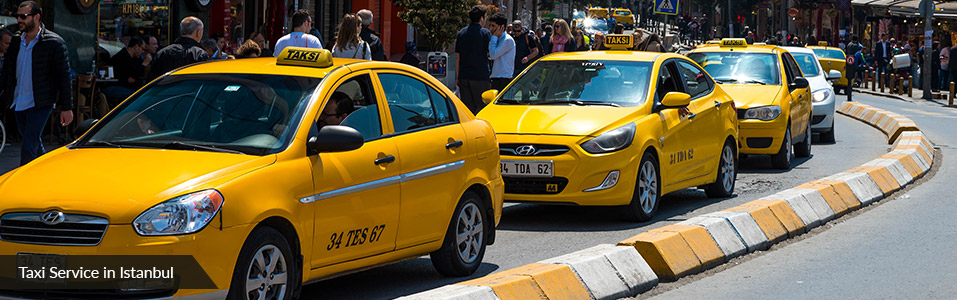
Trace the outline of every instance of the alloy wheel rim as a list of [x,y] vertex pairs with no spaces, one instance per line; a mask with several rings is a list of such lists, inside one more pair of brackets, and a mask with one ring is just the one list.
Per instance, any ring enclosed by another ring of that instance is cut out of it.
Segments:
[[724,162],[722,165],[722,183],[725,191],[731,191],[734,181],[734,171],[735,173],[734,165],[734,161],[733,152],[729,146],[725,146],[722,156]]
[[657,197],[657,175],[654,166],[650,161],[646,161],[642,165],[640,172],[639,187],[639,203],[643,212],[647,214],[650,214],[654,207]]
[[278,247],[268,243],[257,250],[249,264],[246,279],[246,295],[248,300],[284,299],[287,291],[288,283],[288,268],[284,256]]
[[464,263],[471,263],[478,259],[478,257],[484,237],[484,228],[483,217],[481,211],[475,203],[468,203],[464,205],[457,218],[456,225],[456,241],[459,257]]

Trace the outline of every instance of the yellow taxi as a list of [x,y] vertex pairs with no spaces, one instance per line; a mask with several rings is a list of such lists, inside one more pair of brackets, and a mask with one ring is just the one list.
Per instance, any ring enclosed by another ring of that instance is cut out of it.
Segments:
[[589,7],[587,17],[590,18],[595,18],[604,19],[608,18],[609,11],[605,8],[599,7]]
[[[610,50],[604,51],[557,53],[544,57],[531,66],[501,91],[491,90],[483,93],[483,100],[490,102],[477,117],[489,120],[496,132],[502,157],[501,171],[505,180],[505,201],[603,206],[625,206],[626,218],[637,221],[648,221],[655,215],[662,195],[691,187],[701,187],[712,197],[731,196],[735,184],[737,160],[737,120],[733,100],[696,63],[678,54]],[[633,42],[631,35],[607,35],[604,43],[612,49],[629,49]]]
[[821,65],[825,72],[827,73],[832,70],[836,70],[841,73],[841,77],[833,83],[835,90],[842,90],[846,94],[848,87],[848,79],[846,75],[845,69],[847,58],[845,53],[841,48],[828,46],[827,41],[820,41],[817,46],[808,46],[807,48],[811,49],[818,58]]
[[622,8],[616,8],[613,12],[613,16],[616,22],[622,24],[627,29],[633,29],[635,25],[635,18],[630,9]]
[[804,76],[792,55],[780,47],[764,45],[748,45],[744,39],[724,39],[721,44],[710,44],[699,46],[686,55],[701,65],[734,100],[740,122],[740,132],[739,145],[741,155],[764,154],[772,156],[772,166],[779,169],[790,169],[792,154],[798,157],[809,157],[811,150],[811,121],[812,107],[808,81]]
[[190,296],[194,298],[289,299],[302,284],[431,253],[433,266],[444,276],[471,275],[481,263],[487,245],[493,243],[502,208],[504,185],[499,169],[499,152],[491,124],[475,118],[451,91],[427,73],[404,64],[332,58],[329,51],[290,47],[278,57],[201,63],[172,71],[141,89],[98,122],[84,122],[79,130],[90,128],[80,139],[0,177],[0,255],[64,257],[68,262],[77,255],[191,255],[216,286],[208,289],[180,289],[174,286],[116,290],[116,294],[91,294],[90,298],[113,298],[128,295]]

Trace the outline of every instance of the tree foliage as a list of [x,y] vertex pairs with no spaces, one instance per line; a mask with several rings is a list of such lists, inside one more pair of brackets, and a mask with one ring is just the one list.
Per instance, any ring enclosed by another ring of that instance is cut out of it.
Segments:
[[392,0],[394,4],[403,10],[397,14],[401,20],[415,27],[417,32],[424,36],[429,50],[442,50],[451,44],[459,30],[469,24],[468,12],[474,5],[478,4],[478,0]]

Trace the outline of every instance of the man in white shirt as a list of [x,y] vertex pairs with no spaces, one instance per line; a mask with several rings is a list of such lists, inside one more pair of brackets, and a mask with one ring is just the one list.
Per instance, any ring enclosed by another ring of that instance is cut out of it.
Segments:
[[292,20],[292,24],[294,28],[292,32],[280,38],[276,43],[273,56],[278,57],[281,52],[287,47],[291,46],[296,47],[302,47],[318,49],[322,49],[322,45],[318,38],[308,33],[312,27],[312,19],[308,11],[304,9],[300,9],[293,14]]
[[491,83],[491,88],[501,91],[505,88],[512,79],[516,52],[515,41],[509,34],[505,32],[508,22],[507,18],[502,14],[497,14],[490,18],[489,29],[492,35],[489,45],[489,59],[493,61],[490,77]]

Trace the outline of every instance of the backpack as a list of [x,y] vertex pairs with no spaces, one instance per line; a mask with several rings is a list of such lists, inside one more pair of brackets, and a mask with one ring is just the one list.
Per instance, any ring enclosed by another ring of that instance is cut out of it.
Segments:
[[533,61],[540,57],[544,56],[544,48],[537,37],[533,37],[534,33],[530,31],[525,33],[526,44],[530,51],[533,49],[538,49],[540,53],[534,57],[530,57],[529,62]]

